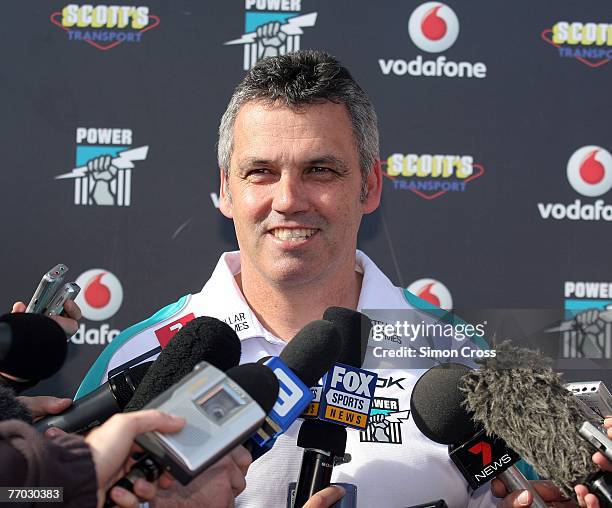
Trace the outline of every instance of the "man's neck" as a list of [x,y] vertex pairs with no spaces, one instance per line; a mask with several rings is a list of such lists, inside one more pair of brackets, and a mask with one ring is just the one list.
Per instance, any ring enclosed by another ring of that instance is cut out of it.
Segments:
[[329,280],[289,287],[281,287],[267,284],[251,271],[247,269],[235,275],[235,279],[243,294],[248,304],[264,327],[279,338],[288,341],[309,322],[322,318],[324,311],[331,306],[336,306],[357,309],[363,276],[354,269],[338,278],[332,285]]

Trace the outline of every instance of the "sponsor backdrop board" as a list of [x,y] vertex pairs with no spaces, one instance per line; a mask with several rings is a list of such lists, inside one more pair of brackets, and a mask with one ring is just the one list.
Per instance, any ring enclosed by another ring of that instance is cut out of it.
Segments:
[[[585,324],[598,320],[600,328],[588,348],[580,330],[567,328],[557,349],[566,359],[597,358],[600,369],[611,356],[612,326],[605,309],[612,304],[612,141],[609,130],[612,44],[612,21],[606,0],[588,2],[472,2],[267,0],[197,1],[95,4],[11,0],[3,2],[1,83],[3,164],[1,209],[4,220],[0,303],[7,311],[15,299],[28,300],[43,272],[63,261],[84,290],[79,299],[85,318],[72,342],[67,365],[55,378],[38,386],[36,392],[71,396],[90,364],[119,331],[203,285],[222,251],[237,248],[232,225],[217,209],[219,180],[215,149],[217,124],[235,85],[259,58],[302,48],[321,48],[339,57],[370,95],[379,113],[384,182],[382,207],[364,220],[359,243],[394,282],[443,307],[490,308],[543,308],[557,310],[562,320],[595,308]],[[606,371],[567,374],[581,380],[607,378]],[[374,398],[373,406],[394,412],[393,401]],[[367,429],[362,438],[371,440],[373,430]]]

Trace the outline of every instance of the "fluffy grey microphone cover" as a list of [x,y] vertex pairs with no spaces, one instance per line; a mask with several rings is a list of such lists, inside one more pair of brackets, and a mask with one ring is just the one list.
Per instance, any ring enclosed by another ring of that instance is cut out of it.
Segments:
[[584,481],[588,474],[596,471],[597,467],[591,460],[593,452],[589,445],[578,435],[578,429],[584,420],[580,407],[573,394],[564,388],[559,374],[555,373],[550,366],[550,361],[538,352],[514,346],[509,340],[496,346],[496,357],[479,360],[482,367],[466,375],[461,388],[466,394],[465,406],[474,413],[473,419],[482,423],[487,433],[499,436],[513,449],[535,468],[539,475],[550,479],[567,495],[574,495],[573,486]]

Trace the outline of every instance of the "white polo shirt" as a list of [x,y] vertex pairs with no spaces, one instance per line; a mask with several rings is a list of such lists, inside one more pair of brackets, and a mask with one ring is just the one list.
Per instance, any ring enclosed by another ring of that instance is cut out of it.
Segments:
[[[365,431],[349,429],[346,449],[348,461],[334,468],[332,481],[351,483],[357,486],[358,508],[407,507],[441,499],[451,508],[471,506],[495,506],[495,502],[486,486],[473,493],[448,456],[447,447],[430,441],[421,434],[410,417],[410,397],[413,386],[424,369],[369,369],[377,372],[379,379],[371,415],[375,415]],[[241,341],[242,350],[241,363],[253,362],[265,356],[278,356],[286,344],[262,326],[246,302],[235,280],[235,275],[240,272],[240,252],[229,252],[222,255],[212,275],[200,293],[185,296],[177,302],[162,309],[150,318],[125,330],[113,340],[96,361],[83,381],[77,393],[77,399],[105,382],[113,369],[123,370],[127,364],[154,358],[180,326],[196,316],[211,316],[223,320],[235,329]],[[297,481],[303,451],[295,444],[301,423],[299,419],[278,440],[270,451],[251,465],[247,477],[247,489],[237,498],[236,507],[286,507],[288,483]],[[364,273],[358,309],[415,309],[419,304],[418,298],[393,284],[364,253],[356,251],[356,270]]]

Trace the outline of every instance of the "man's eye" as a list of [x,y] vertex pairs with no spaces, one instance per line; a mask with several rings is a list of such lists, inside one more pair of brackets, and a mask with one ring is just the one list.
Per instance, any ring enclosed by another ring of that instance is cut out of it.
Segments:
[[329,168],[323,167],[313,167],[309,169],[311,173],[329,173],[333,171]]
[[246,173],[246,177],[250,179],[259,179],[267,177],[271,174],[270,170],[266,168],[258,168],[250,170]]

